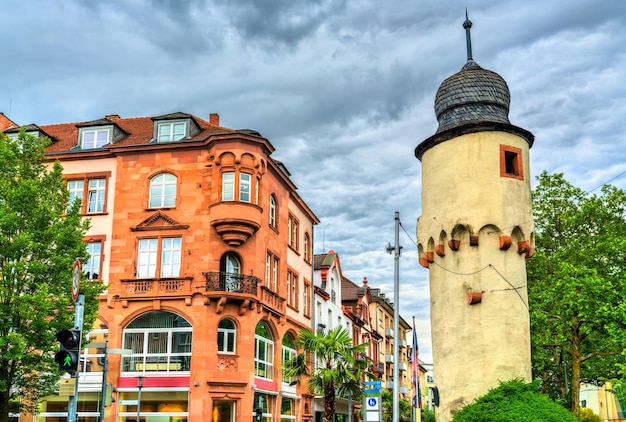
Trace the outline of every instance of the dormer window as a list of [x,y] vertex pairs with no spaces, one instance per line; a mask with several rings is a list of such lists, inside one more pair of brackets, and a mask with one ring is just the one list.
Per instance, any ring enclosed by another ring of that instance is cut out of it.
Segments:
[[96,149],[101,148],[107,144],[111,143],[111,127],[107,128],[83,128],[79,129],[80,149]]
[[164,142],[175,142],[181,140],[187,136],[187,122],[183,121],[177,121],[173,122],[171,121],[169,122],[161,122],[157,123],[157,142],[161,143]]

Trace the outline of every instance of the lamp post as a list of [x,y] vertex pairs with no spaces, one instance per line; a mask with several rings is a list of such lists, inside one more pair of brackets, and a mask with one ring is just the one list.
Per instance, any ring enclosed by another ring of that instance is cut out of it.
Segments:
[[107,387],[108,359],[108,354],[116,354],[125,355],[132,354],[132,349],[128,349],[108,348],[108,341],[104,342],[105,343],[99,342],[88,343],[85,347],[99,349],[104,348],[102,384],[100,401],[99,404],[99,422],[104,422],[105,412],[105,404],[106,402],[105,397],[107,393]]
[[138,379],[138,390],[137,409],[137,422],[140,422],[140,412],[141,398],[141,394],[143,382],[143,376],[139,376]]

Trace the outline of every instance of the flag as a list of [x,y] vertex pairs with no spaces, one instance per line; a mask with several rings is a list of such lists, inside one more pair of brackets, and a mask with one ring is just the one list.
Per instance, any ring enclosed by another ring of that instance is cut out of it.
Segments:
[[411,357],[412,365],[412,382],[413,392],[412,403],[412,407],[420,409],[422,408],[422,398],[420,389],[419,372],[419,351],[417,335],[415,327],[415,320],[413,317],[413,332],[412,353]]

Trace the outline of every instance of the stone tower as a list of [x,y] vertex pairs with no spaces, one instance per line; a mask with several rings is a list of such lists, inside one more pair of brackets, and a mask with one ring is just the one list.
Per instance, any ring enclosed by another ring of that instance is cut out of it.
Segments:
[[418,219],[417,239],[420,264],[429,269],[434,373],[439,399],[436,415],[438,422],[447,421],[461,408],[503,381],[514,378],[531,379],[529,317],[526,282],[526,261],[534,252],[529,163],[529,150],[535,138],[531,133],[510,123],[508,119],[510,96],[507,84],[498,74],[482,68],[472,59],[470,33],[471,23],[467,18],[463,25],[466,30],[468,59],[460,71],[444,80],[436,93],[435,110],[439,125],[436,133],[419,144],[414,153],[422,164],[422,214]]

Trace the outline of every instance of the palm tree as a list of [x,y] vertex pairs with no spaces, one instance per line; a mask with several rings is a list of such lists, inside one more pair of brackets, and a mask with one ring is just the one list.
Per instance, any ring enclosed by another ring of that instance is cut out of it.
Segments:
[[[291,359],[283,363],[283,375],[285,379],[290,379],[294,382],[300,381],[301,377],[309,377],[309,390],[315,395],[324,395],[324,422],[332,422],[335,414],[335,395],[348,396],[358,400],[361,393],[361,381],[364,376],[373,377],[367,369],[369,361],[363,358],[363,353],[369,343],[364,343],[354,346],[347,330],[340,326],[326,333],[316,333],[307,329],[303,329],[299,332],[295,343],[302,351]],[[310,362],[314,362],[312,372],[309,367]],[[311,353],[315,357],[312,359],[306,359]]]

